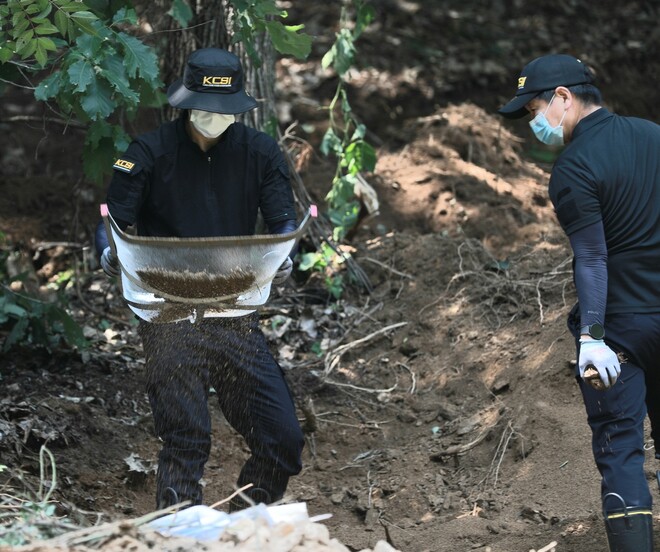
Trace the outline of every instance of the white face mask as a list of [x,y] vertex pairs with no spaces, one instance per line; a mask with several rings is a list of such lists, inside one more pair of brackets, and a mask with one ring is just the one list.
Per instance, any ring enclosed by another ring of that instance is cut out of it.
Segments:
[[205,137],[211,139],[216,138],[223,134],[229,126],[235,122],[235,115],[231,114],[225,114],[215,113],[197,110],[191,110],[190,117],[190,121],[197,131]]

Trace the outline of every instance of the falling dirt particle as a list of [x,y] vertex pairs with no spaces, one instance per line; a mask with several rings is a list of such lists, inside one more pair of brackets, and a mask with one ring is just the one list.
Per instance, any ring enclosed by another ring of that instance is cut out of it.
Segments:
[[154,269],[146,269],[137,271],[139,278],[153,289],[178,297],[194,299],[220,297],[237,294],[250,289],[256,281],[255,274],[241,269],[235,269],[228,275],[219,275],[206,272],[172,271],[158,268]]

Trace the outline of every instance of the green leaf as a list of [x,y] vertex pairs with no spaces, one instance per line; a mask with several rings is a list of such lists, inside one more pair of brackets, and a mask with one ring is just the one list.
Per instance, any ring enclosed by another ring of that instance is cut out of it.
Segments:
[[283,54],[288,54],[300,59],[304,59],[310,54],[312,40],[311,36],[297,32],[304,28],[304,25],[290,26],[286,26],[277,21],[267,20],[265,22],[266,28],[277,51]]
[[330,126],[325,133],[320,146],[320,151],[325,155],[329,155],[331,152],[339,155],[342,151],[342,143],[339,137],[338,137]]
[[333,185],[326,197],[326,199],[331,205],[335,209],[339,208],[347,204],[354,196],[354,189],[355,177],[351,175],[346,175],[334,180]]
[[333,45],[329,51],[325,53],[322,59],[321,64],[323,69],[326,69],[331,66],[334,60],[335,56],[335,46]]
[[48,17],[52,11],[52,6],[49,2],[45,8],[44,7],[37,17],[40,19],[44,19]]
[[65,1],[59,2],[55,0],[55,4],[59,5],[59,9],[69,13],[83,12],[87,13],[86,6],[81,2],[75,1]]
[[[51,341],[48,336],[56,332],[49,332],[49,327],[47,326],[45,317],[35,315],[29,319],[30,323],[31,343],[42,346],[50,350]],[[53,336],[53,342],[56,341],[54,334]]]
[[55,96],[59,93],[62,81],[62,74],[60,71],[53,73],[42,81],[36,88],[34,94],[36,99],[40,101],[45,101]]
[[[17,52],[21,57],[21,59],[25,59],[33,55],[36,50],[37,44],[35,39],[34,41],[31,35],[30,39],[21,46],[20,43],[20,38],[17,42],[16,48]],[[34,34],[31,30],[25,34]]]
[[117,56],[108,56],[101,63],[101,69],[100,73],[121,95],[126,104],[137,105],[139,98],[138,93],[132,89],[125,73],[125,67],[122,59]]
[[80,54],[88,58],[95,59],[103,46],[103,42],[100,37],[95,34],[82,34],[75,40]]
[[367,26],[374,20],[375,16],[375,11],[374,7],[368,4],[361,3],[357,11],[355,28],[353,34],[353,39],[356,40],[362,33]]
[[12,58],[14,54],[14,49],[11,47],[5,46],[1,48],[0,49],[0,63],[4,63],[11,59]]
[[112,136],[113,126],[102,118],[101,120],[93,121],[88,128],[86,138],[86,143],[90,145],[92,148],[96,148],[101,140],[104,138],[109,138]]
[[122,152],[126,150],[131,142],[131,138],[121,125],[113,125],[113,133],[114,147],[116,152]]
[[265,0],[267,1],[263,1],[254,3],[253,2],[254,6],[251,6],[254,11],[254,16],[260,19],[264,19],[268,16],[278,16],[283,18],[287,18],[287,12],[279,8],[274,1]]
[[365,137],[366,131],[366,126],[363,124],[358,124],[351,139],[351,143],[356,141],[361,140]]
[[86,93],[82,96],[80,104],[85,113],[94,121],[100,118],[106,118],[113,112],[116,107],[116,103],[112,100],[112,91],[107,83],[94,77],[86,89]]
[[167,97],[162,91],[155,87],[150,85],[145,86],[140,86],[138,89],[140,96],[139,102],[141,107],[160,107],[167,103]]
[[324,267],[328,263],[325,263],[321,254],[317,252],[311,252],[300,255],[301,259],[298,268],[301,271],[305,271],[309,270],[313,268],[320,268]]
[[74,91],[79,92],[84,92],[90,84],[95,78],[94,70],[90,62],[86,60],[79,60],[70,66],[67,72],[71,83],[75,86]]
[[35,58],[38,63],[41,67],[45,67],[48,60],[48,54],[46,49],[41,41],[46,39],[37,39],[36,43]]
[[193,17],[193,12],[190,6],[186,0],[174,0],[171,9],[166,13],[173,17],[181,27],[186,27]]
[[71,18],[75,25],[87,33],[94,36],[98,34],[98,30],[93,23],[98,23],[98,19],[92,12],[86,11],[76,11],[71,14]]
[[377,158],[374,148],[366,142],[361,140],[352,143],[345,149],[345,163],[350,174],[355,174],[362,171],[372,171],[374,170]]
[[124,62],[129,75],[134,78],[138,72],[142,78],[154,83],[157,82],[158,74],[158,64],[156,56],[152,49],[151,49],[136,38],[124,33],[117,33],[117,40],[124,46]]
[[45,50],[50,51],[56,51],[57,47],[55,43],[51,38],[45,37],[41,37],[37,39],[38,46],[39,45],[41,45]]
[[329,210],[328,216],[335,227],[334,232],[334,236],[336,240],[341,240],[349,229],[353,227],[357,221],[360,208],[360,204],[356,201],[351,201],[342,204],[335,208]]
[[122,23],[126,22],[134,25],[137,24],[137,16],[135,10],[130,8],[122,7],[114,15],[112,20],[113,24]]
[[79,348],[86,348],[89,344],[85,338],[81,328],[65,310],[60,308],[55,307],[49,312],[51,320],[58,322],[62,325],[62,332],[67,343],[71,346]]
[[262,31],[256,31],[259,25],[255,25],[253,29],[252,27],[241,28],[236,32],[232,38],[232,44],[242,44],[246,51],[255,69],[259,69],[262,63],[260,57],[255,48],[254,44],[253,33]]
[[28,326],[29,322],[29,318],[25,317],[18,320],[14,325],[12,329],[5,339],[3,346],[3,352],[7,352],[10,348],[21,340],[25,336]]
[[10,34],[13,38],[18,39],[28,28],[31,22],[27,19],[21,19],[18,23],[14,25],[12,29],[10,29]]
[[352,35],[348,29],[342,29],[338,35],[335,43],[332,47],[335,49],[333,66],[338,74],[342,76],[348,71],[353,64],[356,51],[353,42]]
[[58,10],[55,14],[54,18],[54,22],[60,34],[65,38],[67,34],[67,27],[69,20],[66,13]]
[[73,19],[67,18],[67,33],[71,41],[76,35],[77,29],[75,25],[72,20]]
[[28,316],[28,313],[26,309],[14,303],[8,303],[3,305],[2,310],[5,314],[11,315],[17,318],[22,318]]
[[98,17],[89,11],[83,10],[81,11],[76,11],[72,13],[71,17],[79,21],[89,21],[89,22],[98,20]]
[[24,10],[24,12],[30,15],[37,14],[40,10],[40,6],[35,3],[27,6]]
[[[29,21],[24,12],[22,11],[18,11],[13,14],[12,19],[12,26],[15,30],[21,23],[27,23],[23,30],[29,26]],[[22,32],[20,29],[18,32]]]
[[47,23],[43,23],[39,25],[35,28],[35,33],[39,35],[43,35],[54,34],[59,32],[57,27],[48,21]]
[[103,181],[104,176],[110,172],[115,158],[116,151],[112,139],[108,138],[102,138],[95,147],[86,141],[83,150],[83,167],[86,175],[91,181],[99,183]]

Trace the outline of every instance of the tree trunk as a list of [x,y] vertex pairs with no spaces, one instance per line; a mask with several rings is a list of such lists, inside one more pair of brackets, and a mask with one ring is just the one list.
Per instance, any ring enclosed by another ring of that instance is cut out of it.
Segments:
[[[161,71],[162,78],[166,87],[183,75],[185,64],[190,53],[199,48],[218,47],[231,51],[239,57],[243,66],[245,88],[259,103],[259,107],[241,116],[243,122],[260,130],[265,130],[276,122],[274,83],[274,55],[271,41],[265,34],[254,38],[254,46],[259,58],[259,67],[251,60],[242,44],[231,44],[232,34],[232,17],[233,9],[230,0],[218,0],[198,1],[194,3],[194,15],[187,28],[182,29],[176,21],[166,13],[171,6],[171,0],[156,0],[144,6],[148,19],[160,42],[155,46],[159,49],[162,62]],[[168,105],[163,108],[163,120],[170,120],[178,116],[178,110]]]

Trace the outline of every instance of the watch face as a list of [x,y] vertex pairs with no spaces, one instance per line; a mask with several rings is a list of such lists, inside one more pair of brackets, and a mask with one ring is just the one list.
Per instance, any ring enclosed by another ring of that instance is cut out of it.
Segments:
[[602,325],[597,323],[593,324],[589,327],[589,334],[595,339],[602,339],[604,336],[604,329]]

